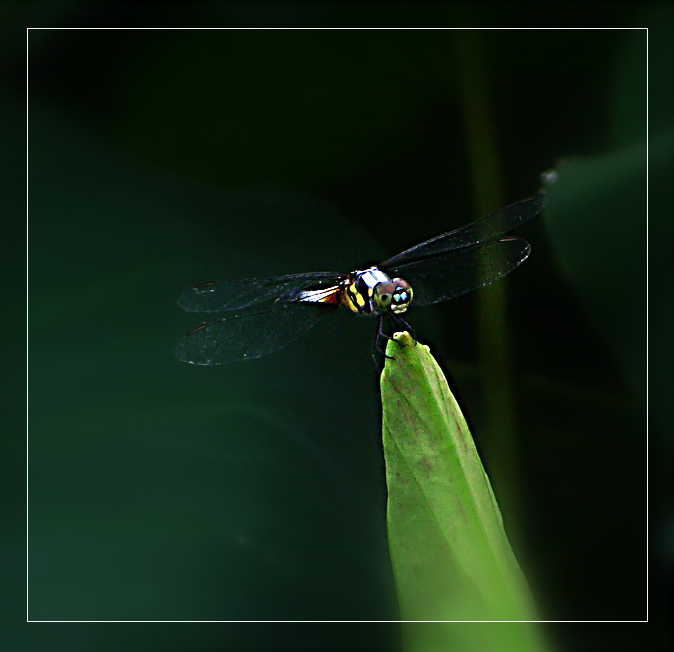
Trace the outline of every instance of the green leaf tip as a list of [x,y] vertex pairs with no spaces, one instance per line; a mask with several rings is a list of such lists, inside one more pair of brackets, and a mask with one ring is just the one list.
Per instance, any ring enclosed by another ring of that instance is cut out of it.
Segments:
[[[501,515],[466,422],[441,370],[426,346],[414,342],[409,333],[396,333],[387,346],[387,360],[381,379],[383,418],[383,440],[388,488],[387,521],[389,545],[402,616],[406,620],[477,621],[532,620],[536,618],[528,588],[505,535]],[[542,650],[527,634],[521,642],[521,650]]]
[[428,347],[420,344],[406,331],[394,333],[392,339],[387,343],[386,354],[387,357],[384,372],[385,374],[390,364],[399,364],[412,363],[415,361],[419,362],[415,354],[421,353],[422,357],[424,352],[428,353],[430,358],[430,352]]

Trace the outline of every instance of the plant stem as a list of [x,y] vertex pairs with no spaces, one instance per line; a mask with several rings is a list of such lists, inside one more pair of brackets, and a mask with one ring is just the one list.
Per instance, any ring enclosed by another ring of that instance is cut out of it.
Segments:
[[[506,313],[507,278],[477,292],[478,352],[483,381],[483,411],[481,421],[486,438],[482,438],[490,458],[499,460],[499,465],[491,471],[494,484],[503,504],[513,506],[517,504],[517,461],[509,338]],[[463,109],[467,149],[477,216],[482,217],[505,205],[492,117],[481,41],[483,32],[476,30],[457,30],[454,34],[455,56],[458,84]]]

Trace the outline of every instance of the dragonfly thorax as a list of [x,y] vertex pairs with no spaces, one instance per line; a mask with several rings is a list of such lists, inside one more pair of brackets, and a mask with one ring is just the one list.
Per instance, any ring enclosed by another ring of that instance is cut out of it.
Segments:
[[392,279],[376,267],[372,267],[366,270],[353,272],[347,281],[342,300],[343,305],[357,313],[379,315],[391,312],[398,314],[405,312],[412,300],[413,295],[411,286],[403,279],[397,278]]

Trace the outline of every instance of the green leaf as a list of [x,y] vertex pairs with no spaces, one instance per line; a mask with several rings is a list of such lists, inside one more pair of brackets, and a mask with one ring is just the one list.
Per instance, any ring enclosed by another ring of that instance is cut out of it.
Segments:
[[[561,270],[570,283],[597,332],[613,353],[633,394],[645,405],[646,398],[647,258],[647,151],[645,142],[592,157],[566,159],[546,179],[550,202],[544,218]],[[674,152],[674,131],[662,135],[650,150],[651,169],[657,173]]]
[[[397,333],[387,347],[388,359],[381,380],[383,415],[383,437],[388,489],[387,519],[389,546],[403,620],[477,621],[492,620],[534,620],[535,614],[528,588],[508,542],[499,509],[465,420],[441,370],[424,345],[414,345],[408,333]],[[538,650],[542,648],[532,635],[532,627],[512,628],[519,650]],[[479,630],[480,644],[473,640],[477,650],[484,642],[485,630]]]

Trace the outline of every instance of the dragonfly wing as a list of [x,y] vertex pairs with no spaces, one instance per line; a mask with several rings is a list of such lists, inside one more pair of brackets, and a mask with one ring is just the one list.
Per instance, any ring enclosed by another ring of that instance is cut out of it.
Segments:
[[334,284],[343,278],[342,274],[331,272],[314,272],[310,273],[288,275],[265,279],[256,278],[238,279],[226,281],[205,283],[187,290],[178,300],[178,305],[184,310],[190,312],[215,312],[237,310],[241,310],[266,301],[274,300],[286,293],[322,284]]
[[518,237],[508,237],[481,245],[460,249],[436,258],[426,259],[398,266],[388,271],[389,274],[402,278],[409,282],[413,291],[413,305],[428,305],[448,300],[492,283],[505,276],[521,264],[529,256],[531,248],[528,242]]
[[201,325],[181,338],[176,349],[177,356],[181,361],[201,365],[215,365],[237,361],[259,358],[283,347],[297,339],[310,329],[323,312],[321,305],[295,303],[291,304],[275,304],[264,309],[246,312]]
[[531,197],[510,205],[486,217],[455,230],[442,234],[404,251],[381,263],[378,267],[383,268],[410,262],[445,252],[472,246],[497,238],[531,219],[541,212],[547,203],[547,196],[543,191]]

